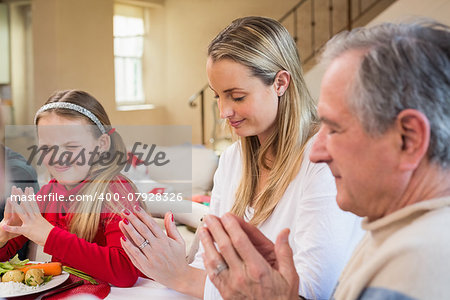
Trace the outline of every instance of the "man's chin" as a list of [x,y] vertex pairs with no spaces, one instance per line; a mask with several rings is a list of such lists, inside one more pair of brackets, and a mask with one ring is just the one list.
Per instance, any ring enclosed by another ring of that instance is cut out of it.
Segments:
[[366,217],[367,215],[367,211],[363,211],[365,210],[360,207],[355,206],[357,205],[352,204],[352,202],[347,199],[341,199],[338,196],[337,200],[337,203],[340,209],[344,211],[349,212],[357,216],[362,217]]
[[349,203],[348,199],[345,197],[340,196],[338,192],[336,199],[337,204],[341,210],[346,211],[351,211],[352,206]]

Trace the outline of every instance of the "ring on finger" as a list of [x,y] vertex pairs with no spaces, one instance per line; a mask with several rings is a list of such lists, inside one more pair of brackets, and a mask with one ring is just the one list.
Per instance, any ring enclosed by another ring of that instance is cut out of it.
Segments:
[[137,247],[142,250],[144,248],[148,245],[149,245],[149,241],[147,240],[146,240]]
[[217,276],[223,271],[227,269],[228,269],[228,267],[227,263],[226,263],[222,261],[223,262],[218,263],[215,269],[214,268],[214,272],[215,276]]

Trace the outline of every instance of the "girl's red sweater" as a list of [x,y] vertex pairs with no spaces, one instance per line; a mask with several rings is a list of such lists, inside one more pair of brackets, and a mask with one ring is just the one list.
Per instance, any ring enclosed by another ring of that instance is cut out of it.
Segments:
[[[52,195],[53,200],[63,194],[65,201],[43,201],[38,202],[45,219],[55,226],[50,233],[44,246],[44,252],[52,256],[52,261],[58,261],[65,265],[78,269],[94,277],[119,287],[129,287],[134,285],[140,273],[134,266],[122,247],[120,241],[122,234],[119,228],[120,216],[115,213],[101,213],[99,229],[93,242],[89,242],[68,231],[69,218],[66,213],[73,202],[68,201],[70,195],[76,195],[84,185],[84,181],[69,191],[62,185],[53,179],[39,190],[35,197]],[[126,207],[130,207],[132,202],[128,202],[128,198],[134,198],[127,193],[134,195],[134,190],[124,177],[119,177],[109,185],[113,196],[110,201],[114,201],[114,193],[119,203]],[[0,249],[0,261],[9,260],[25,243],[28,239],[22,235],[11,240]]]

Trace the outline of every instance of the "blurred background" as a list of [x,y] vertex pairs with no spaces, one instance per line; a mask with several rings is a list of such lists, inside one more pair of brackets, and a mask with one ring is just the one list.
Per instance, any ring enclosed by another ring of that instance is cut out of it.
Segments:
[[412,16],[427,16],[448,24],[450,20],[450,0],[206,0],[0,0],[0,95],[5,123],[17,125],[32,124],[35,112],[54,91],[65,89],[83,89],[94,95],[103,104],[115,125],[192,125],[192,143],[204,145],[219,152],[230,143],[230,136],[219,119],[212,93],[207,87],[205,68],[207,45],[214,36],[235,18],[251,15],[267,16],[281,21],[288,29],[296,40],[303,63],[307,82],[313,96],[318,97],[320,82],[323,71],[316,64],[317,54],[323,44],[333,35],[342,30],[387,21],[400,21]]

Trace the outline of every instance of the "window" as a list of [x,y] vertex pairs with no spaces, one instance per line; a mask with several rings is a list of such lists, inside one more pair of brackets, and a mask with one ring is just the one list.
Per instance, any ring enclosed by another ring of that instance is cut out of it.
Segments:
[[144,104],[146,101],[143,86],[143,67],[144,41],[146,35],[145,24],[145,8],[130,5],[120,4],[114,4],[114,55],[115,77],[115,82],[116,104],[119,106],[127,105]]

